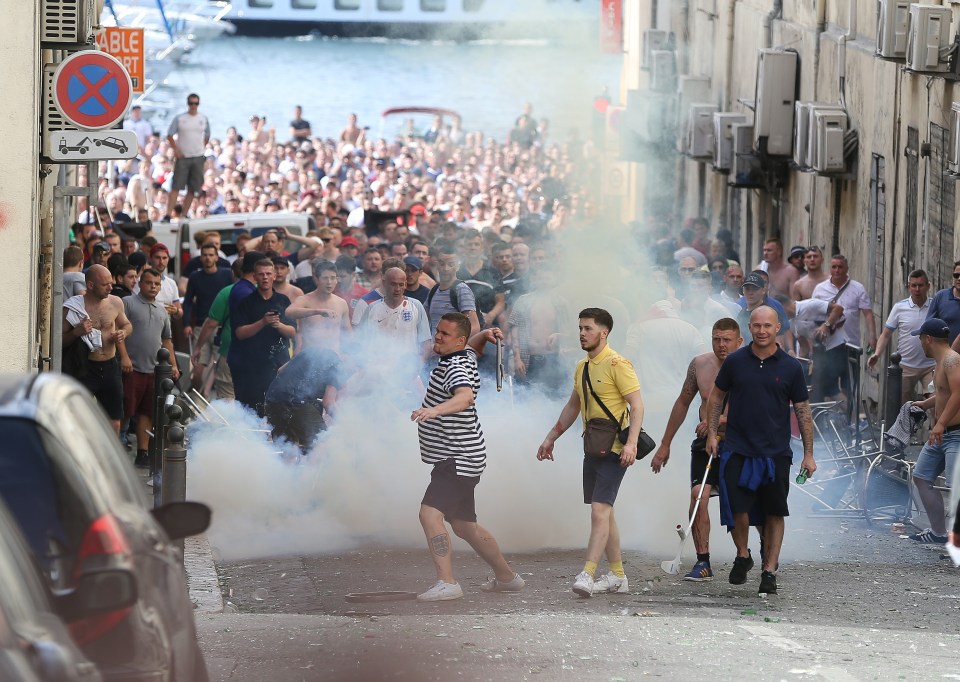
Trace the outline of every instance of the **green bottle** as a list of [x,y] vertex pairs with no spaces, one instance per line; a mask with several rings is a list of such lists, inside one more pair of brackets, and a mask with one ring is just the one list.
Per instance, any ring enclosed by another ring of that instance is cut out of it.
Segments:
[[803,485],[807,480],[809,476],[809,472],[806,468],[802,468],[794,481],[799,485]]

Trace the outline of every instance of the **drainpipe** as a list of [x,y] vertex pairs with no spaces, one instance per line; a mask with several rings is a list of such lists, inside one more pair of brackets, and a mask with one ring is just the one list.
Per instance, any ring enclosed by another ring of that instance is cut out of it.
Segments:
[[731,110],[733,99],[732,86],[733,76],[735,27],[736,7],[740,0],[732,0],[729,5],[726,44],[725,87],[726,87],[724,112]]
[[[817,0],[817,21],[813,60],[813,101],[818,101],[819,66],[821,53],[822,36],[826,29],[826,0]],[[817,202],[817,182],[813,180],[810,184],[810,204],[811,209],[807,212],[809,243],[813,244],[814,225]]]
[[783,4],[783,0],[774,0],[773,9],[764,17],[763,24],[765,39],[765,47],[769,48],[773,46],[772,37],[772,22],[773,20],[782,16]]
[[845,100],[846,54],[846,44],[851,41],[855,41],[857,36],[857,23],[856,0],[848,0],[848,26],[847,30],[840,38],[838,44],[838,78],[839,102],[844,109],[846,108]]

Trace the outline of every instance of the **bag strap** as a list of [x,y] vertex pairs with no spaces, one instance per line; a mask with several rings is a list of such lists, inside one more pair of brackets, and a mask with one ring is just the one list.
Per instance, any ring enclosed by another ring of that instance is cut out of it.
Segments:
[[839,288],[837,292],[830,301],[831,304],[835,304],[839,298],[845,290],[849,285],[852,280],[849,277],[847,281],[843,286]]
[[[610,410],[606,406],[596,393],[592,386],[589,376],[589,357],[585,362],[582,377],[582,382],[585,387],[588,388],[590,393],[606,415],[610,420],[618,424],[622,424],[622,416],[620,420],[615,418]],[[587,414],[585,410],[583,414]],[[586,396],[586,391],[583,392]]]

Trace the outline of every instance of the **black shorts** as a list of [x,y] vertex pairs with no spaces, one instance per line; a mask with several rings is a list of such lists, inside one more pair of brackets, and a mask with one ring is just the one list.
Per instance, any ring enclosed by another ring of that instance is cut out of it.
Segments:
[[320,431],[325,430],[326,426],[323,420],[323,405],[317,401],[294,405],[266,401],[264,408],[265,416],[272,426],[272,434],[274,438],[282,437],[301,446],[306,452],[310,449]]
[[732,453],[724,469],[724,474],[727,495],[732,513],[749,513],[755,504],[767,515],[784,517],[789,516],[787,500],[789,489],[791,458],[784,456],[774,457],[776,469],[773,483],[762,485],[755,491],[738,485],[744,460],[751,459],[737,453]]
[[79,380],[95,397],[111,420],[122,420],[124,416],[124,392],[120,368],[118,360],[114,357],[106,361],[88,361],[89,368],[86,375]]
[[603,458],[588,456],[584,456],[583,465],[583,495],[585,504],[596,502],[613,505],[616,499],[620,485],[627,469],[621,466],[619,453],[610,453]]
[[814,349],[813,386],[811,397],[815,403],[822,401],[825,397],[837,395],[841,389],[848,397],[850,393],[850,375],[848,361],[848,352],[845,344],[829,350]]
[[477,522],[475,507],[475,489],[481,477],[465,476],[456,473],[456,459],[450,458],[435,464],[431,473],[431,481],[420,504],[442,511],[447,522],[458,521]]
[[[696,438],[691,445],[691,464],[690,468],[691,488],[699,485],[703,482],[703,476],[709,457],[705,449],[706,442],[705,438]],[[718,495],[719,477],[719,461],[715,456],[705,483],[711,487],[711,495]]]

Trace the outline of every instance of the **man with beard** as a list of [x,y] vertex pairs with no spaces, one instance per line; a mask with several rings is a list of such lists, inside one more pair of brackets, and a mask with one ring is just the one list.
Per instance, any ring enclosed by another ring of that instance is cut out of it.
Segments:
[[[631,363],[607,345],[607,338],[613,327],[613,317],[605,310],[598,308],[586,308],[579,313],[579,338],[581,347],[588,355],[577,364],[574,376],[574,388],[558,419],[538,449],[537,460],[554,460],[554,443],[580,416],[585,426],[591,419],[606,419],[606,411],[599,405],[601,400],[612,415],[621,416],[621,426],[629,419],[629,432],[624,445],[615,437],[612,447],[602,456],[594,456],[585,452],[583,463],[583,487],[584,503],[591,505],[591,531],[583,570],[576,578],[572,589],[579,597],[591,597],[593,593],[629,593],[628,581],[623,569],[619,532],[613,508],[626,469],[635,462],[637,454],[637,440],[641,429],[644,410],[639,381]],[[605,551],[610,568],[607,574],[595,580],[596,569]]]
[[[691,446],[690,475],[691,479],[690,510],[691,516],[702,487],[702,499],[692,529],[693,542],[697,555],[697,562],[683,579],[691,581],[709,581],[713,579],[709,550],[710,518],[707,502],[713,489],[719,488],[719,466],[712,462],[708,475],[704,476],[709,457],[706,451],[707,422],[706,417],[706,404],[717,374],[727,355],[739,348],[742,342],[739,325],[734,319],[727,317],[714,322],[712,333],[712,351],[697,356],[691,360],[683,386],[670,414],[662,441],[651,463],[652,470],[658,474],[669,460],[672,441],[684,420],[695,397],[699,394],[701,401],[699,409],[699,422],[696,428],[696,437]],[[725,420],[721,417],[721,434]]]
[[804,255],[804,267],[807,273],[798,279],[791,288],[790,297],[794,300],[804,300],[812,297],[815,287],[828,278],[828,274],[823,271],[823,255],[821,249],[816,246],[809,246]]

